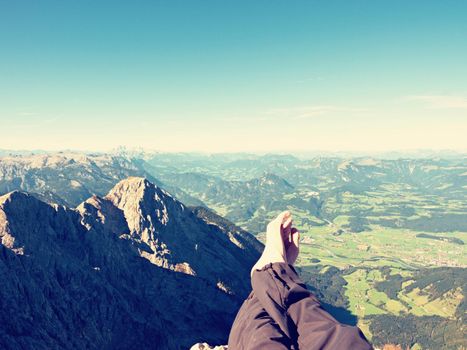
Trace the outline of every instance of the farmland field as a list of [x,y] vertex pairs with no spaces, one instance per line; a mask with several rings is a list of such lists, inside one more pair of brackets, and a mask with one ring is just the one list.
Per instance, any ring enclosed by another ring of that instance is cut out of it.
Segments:
[[[460,349],[467,347],[465,329],[465,295],[467,287],[467,165],[466,159],[406,159],[388,160],[365,158],[348,159],[330,158],[298,159],[291,156],[269,156],[233,159],[198,158],[195,167],[188,161],[161,155],[148,161],[148,170],[164,182],[182,189],[187,193],[199,199],[216,212],[263,239],[266,222],[286,208],[293,213],[295,226],[301,231],[301,254],[297,263],[304,279],[335,317],[347,323],[358,324],[367,337],[376,344],[395,343],[414,349]],[[166,162],[172,162],[172,171],[160,166]]]

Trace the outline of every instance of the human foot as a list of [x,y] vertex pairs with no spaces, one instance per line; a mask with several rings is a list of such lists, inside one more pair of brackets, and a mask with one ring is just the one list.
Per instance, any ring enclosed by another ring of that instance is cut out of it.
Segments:
[[266,235],[266,243],[264,251],[260,258],[250,271],[252,275],[254,270],[263,268],[266,264],[277,262],[285,262],[290,264],[294,263],[298,255],[298,230],[292,227],[292,214],[288,211],[284,211],[268,224]]

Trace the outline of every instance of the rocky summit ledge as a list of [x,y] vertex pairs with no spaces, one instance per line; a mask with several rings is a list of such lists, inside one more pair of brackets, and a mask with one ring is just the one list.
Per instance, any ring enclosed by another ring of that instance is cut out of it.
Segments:
[[226,345],[214,346],[210,346],[209,344],[205,343],[197,343],[190,348],[190,350],[228,350],[228,348]]

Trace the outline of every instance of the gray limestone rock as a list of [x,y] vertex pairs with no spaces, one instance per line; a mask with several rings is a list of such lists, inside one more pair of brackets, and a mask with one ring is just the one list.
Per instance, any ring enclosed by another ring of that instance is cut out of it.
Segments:
[[120,182],[103,198],[93,196],[74,209],[45,203],[26,193],[12,192],[0,198],[0,311],[0,349],[131,349],[135,348],[172,349],[189,349],[192,344],[203,340],[213,344],[225,344],[237,309],[249,290],[249,270],[263,247],[254,237],[226,221],[186,207],[166,192],[143,178],[130,178]]

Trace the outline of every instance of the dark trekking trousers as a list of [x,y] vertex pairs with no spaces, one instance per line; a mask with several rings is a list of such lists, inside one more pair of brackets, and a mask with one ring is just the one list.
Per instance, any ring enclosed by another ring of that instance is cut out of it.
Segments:
[[259,270],[254,270],[252,277],[252,291],[239,310],[230,333],[228,344],[229,350],[279,350],[290,349],[313,350],[364,350],[373,349],[358,327],[341,324],[321,308],[318,301],[306,287],[300,279],[294,268],[286,263],[271,263]]

